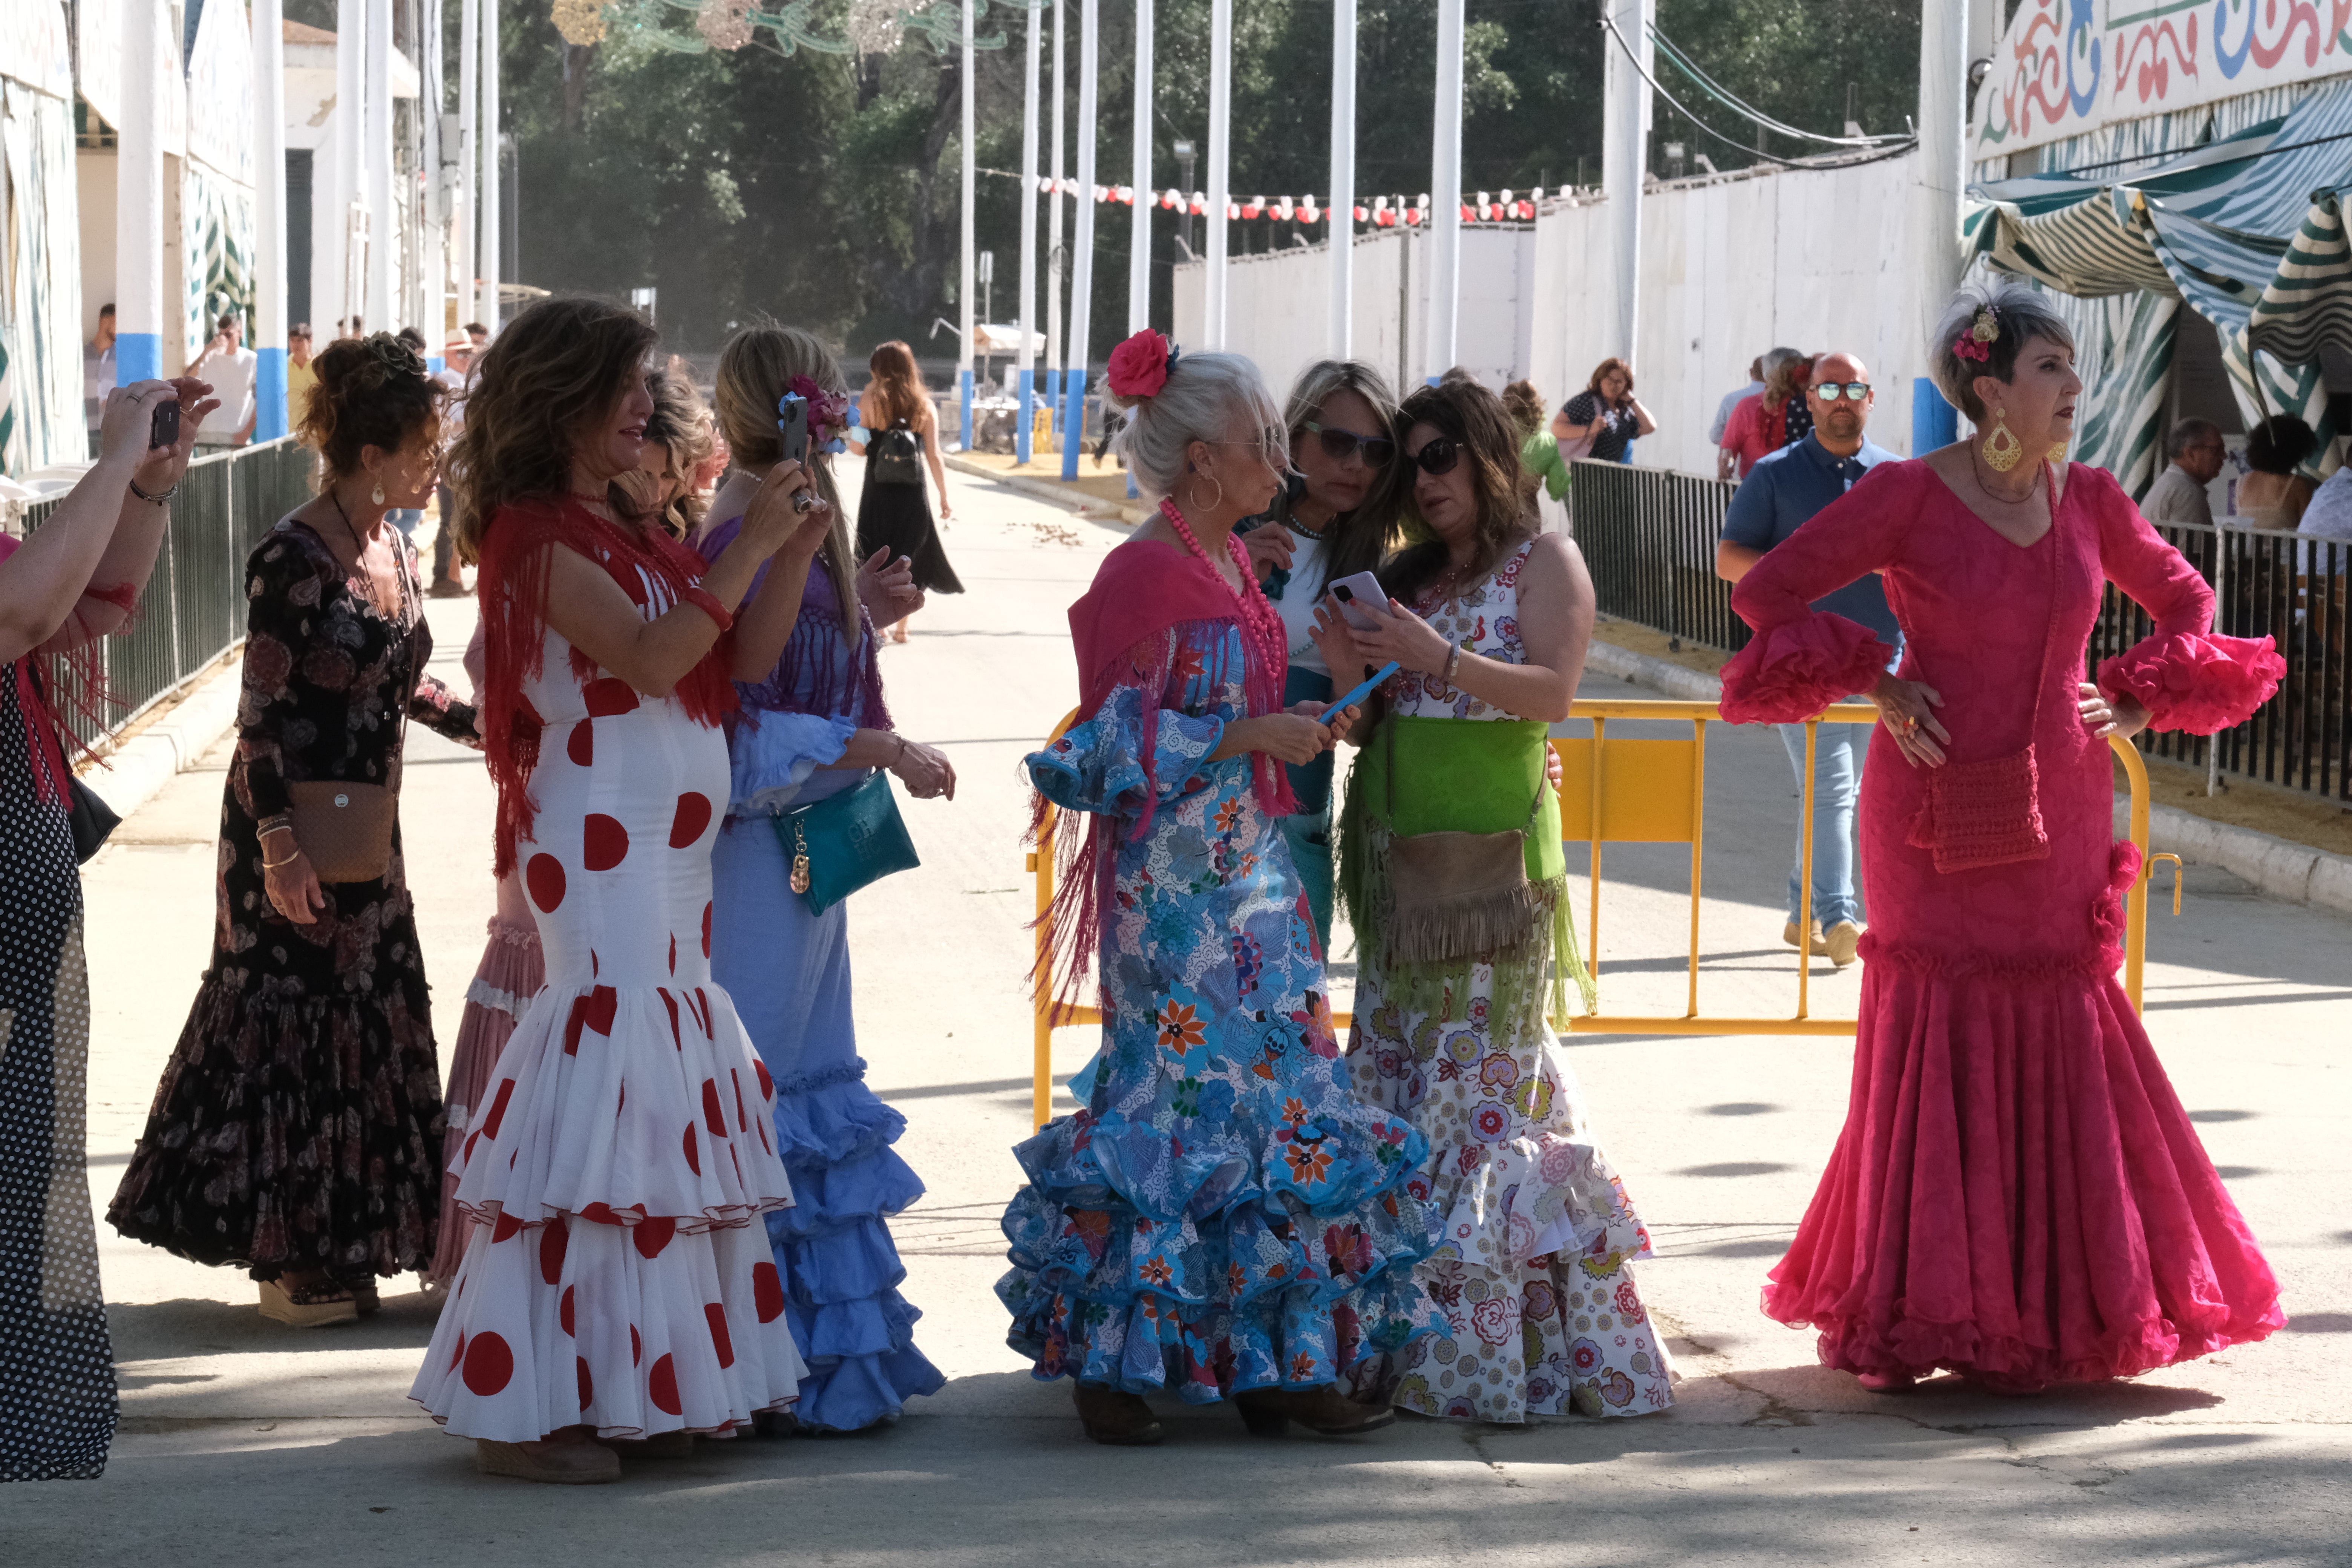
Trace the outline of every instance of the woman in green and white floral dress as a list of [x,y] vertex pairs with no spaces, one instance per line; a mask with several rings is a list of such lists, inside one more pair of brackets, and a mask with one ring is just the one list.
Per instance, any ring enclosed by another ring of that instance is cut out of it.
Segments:
[[[1498,401],[1474,383],[1456,381],[1415,392],[1403,405],[1404,450],[1414,466],[1413,510],[1434,539],[1400,553],[1381,574],[1393,597],[1377,629],[1350,634],[1363,661],[1400,663],[1351,779],[1340,839],[1340,889],[1358,934],[1360,967],[1349,1060],[1358,1098],[1413,1121],[1428,1150],[1407,1188],[1430,1212],[1433,1251],[1415,1271],[1447,1317],[1453,1338],[1417,1340],[1368,1372],[1399,1405],[1432,1415],[1517,1424],[1531,1415],[1646,1414],[1672,1404],[1672,1363],[1633,1281],[1630,1261],[1649,1255],[1649,1236],[1593,1133],[1582,1094],[1552,1032],[1570,980],[1590,994],[1567,908],[1557,804],[1543,783],[1548,724],[1568,716],[1594,615],[1592,588],[1571,541],[1537,533],[1532,477],[1521,470],[1512,427]],[[1505,892],[1438,889],[1396,854],[1402,839],[1424,832],[1496,833],[1524,826],[1528,885]]]

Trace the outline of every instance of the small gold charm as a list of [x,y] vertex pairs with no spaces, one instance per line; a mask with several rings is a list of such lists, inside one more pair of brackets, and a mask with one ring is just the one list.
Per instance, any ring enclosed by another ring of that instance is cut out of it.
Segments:
[[789,884],[794,895],[806,895],[811,884],[810,862],[806,849],[804,826],[797,820],[794,825],[794,853]]

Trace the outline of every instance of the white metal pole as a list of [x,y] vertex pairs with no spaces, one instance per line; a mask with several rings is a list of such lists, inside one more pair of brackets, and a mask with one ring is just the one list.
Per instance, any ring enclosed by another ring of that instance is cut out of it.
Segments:
[[1151,265],[1153,61],[1152,57],[1153,0],[1135,0],[1134,98],[1132,121],[1130,247],[1127,330],[1130,334],[1149,327]]
[[[1921,279],[1922,298],[1918,319],[1931,319],[1958,287],[1962,270],[1959,228],[1964,169],[1967,0],[1926,0],[1922,17],[1918,114],[1919,144],[1916,153],[1909,205],[1914,274]],[[1958,437],[1958,416],[1927,375],[1913,381],[1911,454],[1916,457]]]
[[1059,418],[1062,357],[1062,301],[1066,260],[1063,240],[1066,192],[1062,189],[1066,142],[1064,75],[1066,0],[1054,0],[1055,26],[1052,58],[1051,149],[1048,163],[1051,184],[1047,242],[1047,284],[1045,306],[1045,399],[1053,417]]
[[1098,0],[1082,0],[1082,35],[1079,67],[1079,97],[1076,117],[1076,212],[1073,249],[1073,276],[1066,353],[1062,474],[1065,480],[1077,478],[1087,374],[1096,210],[1095,188],[1099,40]]
[[1021,224],[1017,366],[1018,405],[1014,441],[1016,463],[1025,465],[1032,458],[1035,369],[1031,339],[1035,317],[1038,109],[1042,19],[1040,7],[1033,4],[1028,10],[1024,79],[1023,142],[1019,209]]
[[255,308],[251,343],[257,354],[255,442],[272,440],[288,433],[289,415],[286,389],[287,312],[286,204],[281,0],[253,0],[250,20],[254,80],[253,123],[256,204]]
[[1342,360],[1352,356],[1352,210],[1354,204],[1357,0],[1335,0],[1332,60],[1332,101],[1328,219],[1330,255],[1330,354]]
[[365,313],[372,331],[396,331],[402,324],[395,279],[401,203],[394,198],[394,146],[390,64],[393,52],[393,11],[389,0],[378,0],[369,7],[364,87],[366,108],[363,158],[366,172],[371,241],[369,248]]
[[1465,0],[1438,0],[1435,101],[1433,143],[1432,195],[1434,210],[1424,374],[1439,376],[1456,363],[1461,223],[1461,139],[1463,110]]
[[477,210],[481,0],[461,0],[457,174],[451,237],[457,254],[456,277],[460,323],[478,310],[479,273],[477,250]]
[[116,268],[117,379],[121,386],[161,375],[163,316],[162,216],[163,211],[162,120],[163,11],[128,5],[121,9],[124,30],[121,44],[121,121],[117,127]]
[[961,20],[961,73],[960,77],[961,189],[961,202],[960,367],[961,441],[963,451],[971,452],[974,444],[973,393],[976,269],[975,263],[975,98],[972,0],[962,0]]
[[445,367],[444,348],[447,330],[446,197],[444,176],[441,121],[446,95],[442,56],[443,0],[421,0],[418,46],[419,100],[424,149],[420,186],[420,274],[415,289],[418,304],[417,326],[425,334],[427,364],[436,373]]
[[[1609,207],[1616,308],[1614,354],[1632,361],[1637,354],[1640,230],[1644,151],[1650,117],[1650,89],[1613,38],[1608,50],[1605,82],[1603,185]],[[1643,70],[1651,69],[1655,52],[1648,27],[1654,14],[1654,0],[1608,0],[1612,22],[1640,59]]]
[[501,327],[499,292],[502,228],[500,146],[500,8],[499,0],[483,0],[481,12],[480,122],[477,132],[481,164],[480,198],[477,211],[481,273],[478,318],[494,338]]
[[1210,348],[1223,350],[1227,342],[1227,272],[1232,51],[1233,0],[1213,0],[1212,15],[1210,121],[1208,135],[1208,170],[1204,331]]
[[364,0],[339,0],[337,16],[337,90],[332,120],[331,222],[334,300],[339,319],[363,314],[363,296],[352,288],[353,272],[364,258],[352,256],[354,212],[363,204],[365,188],[361,162],[365,132],[364,77],[367,24]]

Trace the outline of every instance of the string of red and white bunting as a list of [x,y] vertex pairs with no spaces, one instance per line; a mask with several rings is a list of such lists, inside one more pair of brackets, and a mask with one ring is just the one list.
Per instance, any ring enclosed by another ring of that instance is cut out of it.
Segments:
[[[1231,220],[1265,218],[1311,225],[1328,221],[1331,212],[1309,195],[1297,197],[1256,195],[1245,201],[1228,201],[1226,216]],[[1532,221],[1545,193],[1539,186],[1522,195],[1510,190],[1475,193],[1475,201],[1463,203],[1459,213],[1464,221]],[[1353,221],[1378,227],[1419,226],[1430,221],[1430,198],[1424,193],[1409,205],[1405,196],[1377,196],[1352,208]],[[1209,205],[1204,192],[1185,193],[1173,189],[1145,192],[1146,199],[1163,209],[1205,216]],[[1095,185],[1092,192],[1097,204],[1134,205],[1136,189],[1128,185]],[[1079,188],[1076,180],[1039,178],[1040,194],[1075,195]],[[1562,186],[1553,194],[1567,196],[1570,188]]]

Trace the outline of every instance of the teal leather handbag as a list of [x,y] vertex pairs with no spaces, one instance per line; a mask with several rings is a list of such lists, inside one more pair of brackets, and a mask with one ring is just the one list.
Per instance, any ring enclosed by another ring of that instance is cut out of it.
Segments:
[[877,771],[852,788],[821,801],[787,810],[775,819],[779,837],[791,860],[791,888],[804,900],[813,914],[821,914],[853,893],[890,874],[920,865],[901,817],[887,773]]

